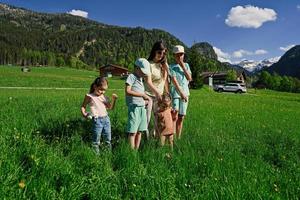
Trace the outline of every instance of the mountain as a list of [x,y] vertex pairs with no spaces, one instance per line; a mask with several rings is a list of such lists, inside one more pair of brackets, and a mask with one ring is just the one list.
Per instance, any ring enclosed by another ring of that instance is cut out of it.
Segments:
[[284,75],[289,76],[300,78],[300,45],[296,45],[296,46],[287,51],[280,59],[278,62],[270,66],[267,70],[267,71],[271,72],[275,72],[280,75]]
[[148,57],[153,44],[155,42],[162,39],[166,44],[169,49],[174,45],[179,44],[185,46],[178,38],[165,31],[156,29],[148,30],[140,27],[132,28],[115,26],[109,25],[84,18],[67,14],[51,14],[34,12],[23,8],[19,8],[4,4],[0,4],[0,64],[37,65],[55,65],[62,66],[66,64],[76,67],[99,66],[110,63],[118,64],[127,67],[132,67],[132,62],[138,57]]
[[244,60],[239,63],[235,65],[237,65],[248,71],[249,73],[254,74],[260,71],[269,67],[273,64],[277,62],[279,59],[279,57],[275,57],[275,58],[266,59],[261,61],[245,60]]
[[238,72],[242,73],[243,72],[246,74],[244,75],[251,76],[254,74],[248,71],[242,67],[238,65],[229,63],[228,62],[224,64],[228,65],[227,66],[233,69]]
[[196,50],[199,54],[209,59],[216,60],[218,59],[217,54],[215,52],[213,48],[213,46],[206,42],[202,42],[200,43],[196,43],[190,48]]
[[251,73],[258,67],[259,63],[260,62],[249,60],[244,60],[240,62],[238,64],[236,64],[249,72],[251,72]]

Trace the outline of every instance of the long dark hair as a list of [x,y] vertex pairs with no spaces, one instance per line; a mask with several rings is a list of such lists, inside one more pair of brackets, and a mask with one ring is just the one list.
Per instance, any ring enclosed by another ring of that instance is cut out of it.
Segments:
[[148,61],[153,61],[156,55],[156,51],[163,50],[167,49],[163,41],[161,40],[156,42],[155,42],[150,53],[150,55],[148,59]]
[[105,81],[108,85],[108,82],[106,78],[104,77],[97,77],[91,85],[90,88],[90,93],[94,93],[95,89],[95,87],[97,87],[102,86]]

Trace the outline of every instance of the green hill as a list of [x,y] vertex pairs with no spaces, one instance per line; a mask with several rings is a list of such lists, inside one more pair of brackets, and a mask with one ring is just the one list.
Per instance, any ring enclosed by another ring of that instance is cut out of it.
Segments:
[[67,14],[49,14],[33,12],[28,10],[3,4],[0,4],[0,21],[1,25],[0,34],[0,64],[46,65],[59,65],[70,64],[74,58],[77,58],[87,65],[94,66],[98,66],[109,63],[116,63],[128,67],[133,60],[137,57],[147,57],[154,42],[163,39],[169,48],[175,44],[185,45],[172,35],[164,31],[156,29],[148,30],[140,27],[132,28],[121,27],[108,25],[80,17]]
[[288,76],[297,77],[299,80],[300,78],[300,45],[296,45],[296,46],[287,51],[280,59],[279,61],[268,68],[267,67],[267,71],[271,72],[275,72],[278,74],[283,76],[284,75]]
[[[0,21],[1,25],[0,34],[0,64],[30,65],[37,66],[64,66],[66,65],[77,68],[92,68],[110,63],[117,64],[130,68],[137,57],[148,57],[153,44],[159,40],[163,40],[169,49],[178,44],[185,46],[189,56],[189,48],[176,37],[165,31],[157,29],[148,30],[141,27],[132,28],[108,25],[80,17],[67,14],[51,14],[34,12],[23,8],[19,8],[4,4],[0,4]],[[226,68],[226,66],[216,60],[216,55],[211,47],[208,43],[201,43],[193,46],[196,51],[198,57],[203,57],[201,65],[205,65],[203,69],[210,70],[209,66],[213,65],[213,70]],[[174,61],[169,50],[169,62]],[[197,68],[200,66],[192,66],[192,68]]]

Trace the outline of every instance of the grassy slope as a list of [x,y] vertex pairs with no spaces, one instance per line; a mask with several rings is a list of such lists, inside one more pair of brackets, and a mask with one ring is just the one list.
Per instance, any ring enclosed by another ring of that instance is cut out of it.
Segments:
[[[9,66],[0,66],[0,86],[4,86],[11,87],[9,86],[28,87],[55,87],[62,88],[60,87],[71,88],[88,88],[92,82],[99,74],[97,71],[90,71],[59,67],[32,67],[30,73],[24,73],[21,71],[21,67]],[[115,88],[121,87],[118,85],[113,85],[119,82],[112,82],[112,86],[111,84],[110,87]]]
[[[126,110],[123,91],[116,90],[120,97],[115,110],[110,112],[114,137],[114,149],[112,154],[104,152],[99,156],[94,155],[90,147],[89,123],[80,119],[79,108],[83,97],[86,91],[84,89],[67,91],[46,90],[26,90],[0,89],[0,101],[1,107],[0,120],[0,183],[0,197],[7,197],[11,199],[28,198],[48,199],[53,198],[75,199],[86,198],[96,198],[100,196],[104,199],[144,198],[181,199],[185,198],[204,199],[270,199],[282,198],[297,199],[300,193],[300,135],[300,95],[268,91],[253,91],[244,95],[214,93],[205,88],[197,91],[191,91],[191,99],[182,140],[177,142],[171,160],[164,156],[169,149],[159,148],[154,141],[143,142],[140,152],[136,153],[129,150],[125,138]],[[1,78],[10,76],[10,86],[41,86],[39,80],[44,80],[44,87],[83,87],[87,88],[97,74],[96,72],[80,71],[68,69],[42,68],[34,68],[32,73],[28,73],[28,78],[16,73],[18,68],[0,68],[0,86],[8,86]],[[110,80],[110,88],[121,88],[124,81]],[[66,74],[72,76],[74,81],[62,77]],[[24,181],[25,186],[22,190],[18,184]]]

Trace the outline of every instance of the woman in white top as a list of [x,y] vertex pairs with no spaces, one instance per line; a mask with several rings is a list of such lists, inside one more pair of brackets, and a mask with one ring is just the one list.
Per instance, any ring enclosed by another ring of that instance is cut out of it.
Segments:
[[[146,82],[146,94],[151,97],[147,105],[147,119],[148,127],[151,118],[151,114],[153,110],[154,116],[154,126],[155,130],[152,132],[154,136],[156,131],[157,133],[157,117],[155,113],[157,109],[157,104],[160,99],[161,101],[161,97],[164,92],[168,92],[168,84],[167,80],[168,74],[168,67],[169,67],[167,62],[166,55],[167,50],[165,46],[162,41],[159,41],[154,44],[150,53],[148,60],[150,63],[150,67],[151,75],[145,78]],[[149,133],[148,132],[147,137],[149,137]]]

